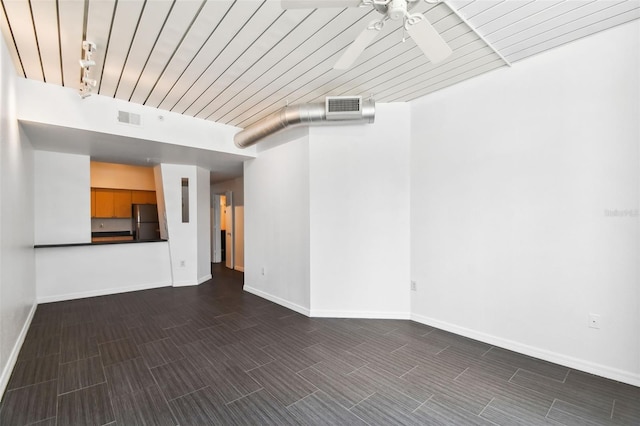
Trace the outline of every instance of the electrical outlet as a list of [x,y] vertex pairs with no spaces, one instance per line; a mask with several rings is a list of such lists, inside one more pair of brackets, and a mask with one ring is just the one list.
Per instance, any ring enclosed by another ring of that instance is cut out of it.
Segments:
[[263,275],[264,277],[265,273],[265,267],[262,267],[261,270],[261,275]]
[[186,264],[185,260],[181,260],[180,263],[180,267],[185,267],[186,265]]
[[417,291],[417,282],[412,280],[411,283],[411,290],[413,291]]
[[601,323],[601,315],[597,314],[590,313],[588,317],[588,327],[596,329],[600,329]]

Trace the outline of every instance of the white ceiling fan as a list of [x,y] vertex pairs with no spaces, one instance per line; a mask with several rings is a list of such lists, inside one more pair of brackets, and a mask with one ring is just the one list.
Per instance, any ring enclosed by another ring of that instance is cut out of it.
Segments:
[[[339,70],[348,69],[382,30],[387,21],[403,19],[405,29],[427,58],[434,64],[446,59],[453,51],[422,13],[412,13],[408,10],[420,0],[281,0],[281,4],[284,9],[309,8],[364,7],[371,6],[378,12],[384,16],[380,19],[372,21],[358,36],[355,40],[345,51],[332,68]],[[430,0],[424,0],[428,2],[435,2]]]

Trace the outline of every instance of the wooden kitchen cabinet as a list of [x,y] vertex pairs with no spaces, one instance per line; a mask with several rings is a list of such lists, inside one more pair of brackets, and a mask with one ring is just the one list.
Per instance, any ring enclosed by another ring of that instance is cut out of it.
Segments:
[[101,189],[95,188],[95,217],[102,218],[110,218],[114,217],[114,191],[109,189]]
[[131,204],[157,204],[155,191],[151,191],[133,190],[131,193]]
[[103,218],[131,218],[131,206],[132,202],[131,191],[127,190],[101,189],[96,188],[92,190],[92,192],[95,199],[95,208],[92,209],[92,217]]
[[156,195],[155,191],[128,190],[93,188],[91,190],[91,217],[98,218],[131,218],[131,208],[132,204],[156,204]]
[[95,211],[96,207],[96,203],[95,198],[96,200],[95,193],[95,189],[92,188],[91,191],[91,218],[96,217],[96,213]]
[[114,198],[113,217],[118,218],[131,218],[131,211],[132,197],[131,191],[125,190],[113,190],[114,194]]

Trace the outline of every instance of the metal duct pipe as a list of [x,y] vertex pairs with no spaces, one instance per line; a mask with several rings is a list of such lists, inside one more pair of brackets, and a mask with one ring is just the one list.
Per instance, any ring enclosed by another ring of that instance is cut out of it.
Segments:
[[245,148],[253,145],[267,137],[288,128],[304,125],[329,124],[329,122],[342,123],[373,123],[375,116],[375,101],[371,99],[367,100],[350,97],[349,100],[359,99],[358,111],[339,109],[333,113],[329,102],[335,100],[339,101],[348,98],[330,98],[324,103],[287,106],[249,126],[234,136],[234,143],[239,148]]

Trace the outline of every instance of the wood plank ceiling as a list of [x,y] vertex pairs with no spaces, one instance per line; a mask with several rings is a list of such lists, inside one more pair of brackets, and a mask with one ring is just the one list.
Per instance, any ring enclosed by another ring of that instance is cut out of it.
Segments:
[[640,18],[640,0],[456,0],[438,3],[421,2],[412,9],[423,13],[453,48],[455,54],[436,66],[423,56],[411,39],[403,41],[404,31],[399,23],[391,21],[350,70],[336,71],[331,68],[341,53],[370,21],[381,16],[370,8],[282,10],[277,0],[1,0],[0,26],[19,75],[32,79],[79,89],[81,75],[79,63],[84,39],[97,44],[91,76],[99,82],[94,93],[244,128],[288,103],[319,102],[327,95],[371,95],[379,102],[409,101],[443,88],[588,35]]

